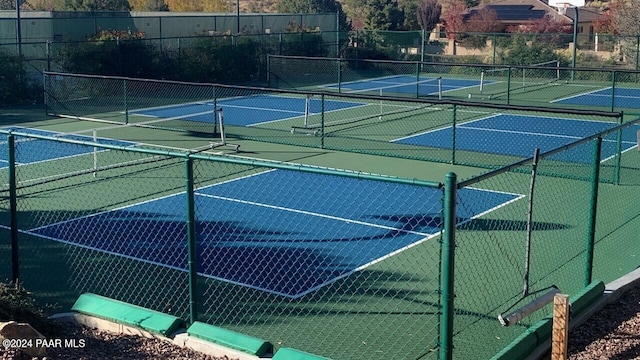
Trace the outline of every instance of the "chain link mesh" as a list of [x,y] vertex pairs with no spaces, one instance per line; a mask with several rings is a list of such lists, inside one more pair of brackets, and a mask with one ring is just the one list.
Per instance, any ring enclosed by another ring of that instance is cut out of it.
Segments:
[[[83,119],[121,123],[125,122],[138,127],[173,130],[221,136],[216,111],[221,109],[224,120],[225,135],[233,138],[381,155],[489,168],[504,166],[531,156],[527,150],[539,142],[544,151],[615,126],[620,120],[621,113],[538,108],[423,99],[406,99],[357,94],[284,90],[118,78],[108,78],[52,73],[47,75],[47,83],[51,83],[46,94],[49,112],[74,117],[81,113]],[[98,103],[94,109],[87,111],[84,106],[73,101],[60,101],[58,93],[69,87],[76,87],[80,82],[84,84],[86,96],[75,94],[85,101]],[[511,134],[521,132],[536,134],[520,144],[513,144],[520,149],[504,151],[503,144],[510,141]],[[102,105],[109,94],[120,94],[120,110],[112,109]],[[578,136],[570,132],[565,136],[546,136],[566,133],[564,127],[578,129]],[[486,127],[494,130],[479,136],[473,132]]]
[[577,104],[584,109],[619,111],[635,114],[639,114],[638,101],[640,94],[638,83],[640,76],[638,70],[620,69],[572,68],[558,59],[537,64],[523,65],[444,63],[430,63],[417,61],[350,59],[270,55],[268,63],[269,84],[273,87],[288,89],[318,89],[345,92],[362,92],[361,87],[370,92],[389,96],[412,97],[432,97],[437,94],[431,87],[427,87],[424,80],[441,79],[442,98],[475,101],[486,103],[565,108],[575,108]]

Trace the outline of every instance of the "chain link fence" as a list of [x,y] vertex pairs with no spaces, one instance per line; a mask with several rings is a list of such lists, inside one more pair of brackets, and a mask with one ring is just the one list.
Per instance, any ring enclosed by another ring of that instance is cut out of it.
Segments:
[[[9,162],[2,170],[2,232],[8,235],[0,245],[0,253],[7,259],[1,275],[19,279],[43,301],[67,307],[82,292],[92,292],[181,317],[189,321],[203,321],[268,340],[278,347],[287,346],[336,359],[379,358],[489,358],[549,312],[547,307],[513,326],[503,328],[497,317],[542,295],[553,286],[568,294],[576,294],[594,279],[610,281],[636,268],[638,251],[632,242],[638,229],[638,177],[640,165],[634,150],[610,156],[605,150],[625,131],[639,127],[639,118],[466,180],[458,181],[450,174],[443,184],[347,171],[138,147],[128,141],[74,134],[53,134],[41,130],[17,128],[0,130]],[[12,258],[12,249],[19,249],[19,257]]]
[[[282,90],[196,83],[187,83],[108,77],[87,76],[58,73],[47,73],[45,79],[45,97],[48,114],[148,127],[166,128],[205,134],[220,133],[217,116],[223,113],[225,136],[232,138],[364,153],[490,168],[500,167],[531,156],[527,150],[507,151],[501,150],[507,133],[519,130],[517,124],[524,123],[538,134],[563,133],[561,127],[574,125],[582,128],[579,137],[588,136],[621,123],[622,113],[526,107],[445,100],[438,100],[437,96],[416,99],[342,93]],[[481,124],[493,121],[503,123],[504,130],[476,140],[471,132]],[[570,141],[570,137],[556,137],[551,140],[539,137],[526,140],[530,142],[544,142],[545,149],[551,149]],[[575,120],[590,120],[594,123],[578,125]],[[525,149],[533,144],[519,144]]]
[[580,68],[568,67],[559,59],[526,66],[449,63],[432,63],[413,61],[369,60],[269,55],[267,63],[268,86],[276,88],[336,91],[341,93],[370,94],[401,97],[434,97],[497,104],[620,111],[635,114],[639,113],[640,85],[640,70]]

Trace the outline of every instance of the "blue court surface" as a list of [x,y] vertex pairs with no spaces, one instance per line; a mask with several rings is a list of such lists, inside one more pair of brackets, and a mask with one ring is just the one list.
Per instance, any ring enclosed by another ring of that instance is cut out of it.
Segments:
[[[48,140],[16,137],[16,161],[17,165],[30,164],[46,161],[66,158],[93,153],[93,148],[86,146],[70,143],[65,143]],[[92,136],[86,136],[74,134],[62,134],[55,132],[43,130],[18,127],[4,127],[3,130],[10,130],[39,135],[52,136],[57,136],[61,138],[82,141],[94,141]],[[8,144],[6,140],[0,141],[0,168],[8,167]],[[135,143],[118,140],[103,138],[97,138],[96,142],[104,144],[127,147],[138,145]]]
[[[258,95],[242,97],[222,98],[216,100],[215,107],[223,109],[225,125],[242,126],[254,126],[276,121],[280,121],[304,116],[307,110],[307,100],[303,98],[296,98],[280,96]],[[137,115],[147,117],[180,119],[184,120],[213,123],[214,117],[214,101],[206,102],[174,105],[155,108],[131,110],[129,115]],[[364,103],[345,101],[325,100],[324,105],[325,112],[352,108],[365,105]],[[312,114],[320,113],[322,109],[322,102],[320,97],[312,98],[308,102],[308,112]]]
[[[585,120],[531,116],[498,114],[457,125],[455,129],[456,140],[455,144],[456,150],[465,150],[485,153],[517,156],[527,158],[533,156],[534,148],[540,148],[541,152],[552,150],[613,127],[618,124],[611,122],[589,121]],[[398,143],[452,149],[452,126],[440,129],[393,140]],[[555,155],[554,159],[559,160],[580,163],[591,163],[592,151],[585,152],[581,146]],[[640,126],[636,125],[625,129],[622,133],[622,151],[629,150],[637,145],[637,132]],[[611,158],[616,152],[617,147],[616,134],[611,134],[604,139],[602,146],[602,159]]]
[[[298,298],[433,237],[441,231],[441,190],[437,189],[283,170],[271,170],[198,189],[195,194],[198,271],[203,276],[292,298]],[[54,240],[184,271],[187,267],[185,208],[185,193],[181,193],[112,210],[32,229],[28,233]],[[458,224],[522,198],[517,194],[466,188],[457,193],[466,206],[458,208]]]
[[[480,85],[480,81],[461,79],[452,79],[442,78],[440,84],[436,78],[425,78],[421,77],[417,83],[415,75],[398,75],[393,76],[347,82],[340,83],[340,89],[349,92],[371,92],[382,91],[382,93],[390,93],[428,95],[438,95],[441,86],[442,92],[450,91],[468,88],[476,87]],[[330,89],[338,89],[338,84],[323,86]],[[485,84],[490,83],[485,81]]]
[[622,108],[635,109],[640,108],[640,88],[615,88],[615,92],[610,86],[596,91],[588,92],[552,101],[554,103],[593,106],[597,106],[611,108],[612,104],[616,108]]

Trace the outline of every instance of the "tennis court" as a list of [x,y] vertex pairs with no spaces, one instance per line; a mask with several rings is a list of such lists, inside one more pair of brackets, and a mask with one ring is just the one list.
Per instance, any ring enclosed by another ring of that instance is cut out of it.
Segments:
[[[456,149],[506,155],[513,155],[525,157],[531,156],[536,147],[542,151],[546,151],[558,148],[580,139],[611,128],[614,124],[610,122],[590,121],[575,119],[534,116],[497,114],[458,125],[454,128],[449,127],[399,138],[392,141],[397,143],[445,148],[451,148],[453,133],[455,129]],[[636,132],[640,130],[640,126],[626,128],[622,133],[622,152],[637,146]],[[592,161],[589,154],[581,153],[575,149],[571,151],[565,151],[557,159],[571,162],[588,163]],[[604,139],[602,147],[602,160],[613,157],[617,150],[617,140],[615,135],[610,135]]]
[[[204,276],[286,297],[298,298],[438,235],[441,229],[441,189],[407,185],[284,170],[269,170],[201,187],[195,191],[199,274]],[[28,234],[105,253],[184,271],[188,262],[184,251],[186,226],[182,209],[187,197],[184,192],[149,200],[141,201],[122,207],[39,226],[23,231]],[[518,194],[469,188],[460,191],[459,196],[471,204],[458,213],[458,222],[463,223],[520,198]],[[29,158],[18,161],[34,163],[58,159],[46,152],[20,150]],[[76,144],[57,143],[51,153],[64,157],[80,154]],[[336,201],[336,189],[341,189],[340,201]]]
[[416,75],[396,75],[369,79],[346,82],[339,84],[332,84],[322,86],[322,88],[334,90],[340,89],[342,91],[349,93],[369,93],[377,95],[390,95],[394,93],[399,94],[416,94],[419,96],[438,96],[445,92],[476,87],[480,87],[480,81],[463,79],[432,77],[424,77],[420,76],[418,82]]
[[552,103],[578,105],[595,106],[634,109],[640,109],[640,88],[616,88],[608,87],[601,89],[583,93],[573,96],[562,98],[552,101]]

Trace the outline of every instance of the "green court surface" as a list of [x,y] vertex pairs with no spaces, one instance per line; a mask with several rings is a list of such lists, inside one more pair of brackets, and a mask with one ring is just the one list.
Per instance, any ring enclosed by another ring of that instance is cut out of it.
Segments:
[[[198,320],[269,341],[277,348],[292,348],[335,359],[438,359],[437,342],[441,307],[439,294],[441,237],[437,236],[405,248],[299,298],[291,298],[211,277],[199,276]],[[515,304],[525,304],[530,298],[521,301],[527,229],[528,196],[531,185],[531,164],[474,183],[470,188],[502,194],[514,194],[517,199],[461,222],[456,229],[454,359],[489,359],[536,321],[549,314],[549,306],[514,327],[501,327],[496,317]],[[91,292],[188,319],[189,280],[186,272],[125,256],[21,233],[20,238],[20,279],[41,300],[67,311],[81,292]],[[533,292],[556,284],[563,293],[575,294],[584,287],[585,258],[592,184],[583,178],[591,173],[591,164],[542,160],[539,166],[533,211],[530,285]],[[142,166],[138,171],[118,170],[61,180],[19,193],[19,229],[30,229],[41,221],[62,222],[167,196],[184,190],[184,164],[180,159],[161,166]],[[593,277],[608,282],[638,267],[640,248],[635,244],[640,227],[640,155],[635,149],[622,153],[618,185],[602,182],[599,188]],[[240,153],[226,146],[210,150],[233,158],[278,161],[443,183],[447,173],[454,172],[460,181],[485,173],[488,169],[400,158],[230,138],[228,142],[240,145]],[[213,141],[209,135],[124,126],[101,132],[101,136],[168,150],[199,149]],[[112,124],[48,117],[41,108],[0,110],[0,124],[64,133],[111,127]],[[217,165],[198,160],[195,165],[196,188],[254,175],[261,172],[248,165]],[[11,277],[8,213],[2,212],[0,234],[0,259],[7,259],[0,268],[3,280]],[[461,197],[457,205],[461,212],[474,207],[482,198]],[[603,162],[600,169],[603,180],[614,177],[610,163]],[[168,251],[149,242],[140,251]],[[437,218],[438,214],[425,209],[426,216]],[[0,201],[4,210],[9,206],[5,196]],[[591,143],[580,151],[591,153]],[[19,176],[30,170],[17,168]],[[224,229],[210,228],[216,230],[224,237]],[[47,169],[47,163],[36,169]]]

